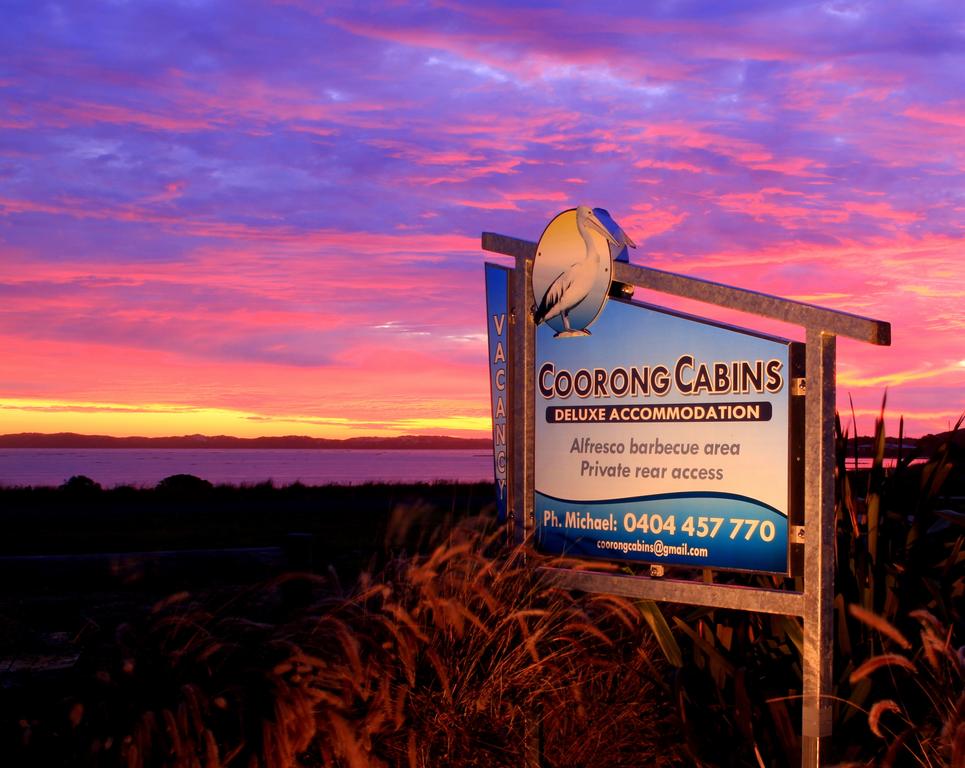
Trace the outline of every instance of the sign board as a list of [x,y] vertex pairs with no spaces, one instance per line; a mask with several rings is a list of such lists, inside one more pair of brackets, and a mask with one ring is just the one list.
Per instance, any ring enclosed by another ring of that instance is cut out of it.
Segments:
[[[513,257],[508,306],[515,319],[509,338],[513,400],[508,507],[512,510],[517,542],[534,532],[545,548],[574,552],[577,546],[601,549],[594,544],[624,528],[619,555],[659,563],[684,551],[670,551],[662,532],[668,527],[660,496],[677,493],[673,536],[686,532],[688,540],[672,546],[702,547],[721,562],[745,570],[741,552],[766,571],[783,572],[787,567],[788,513],[794,513],[794,540],[803,546],[802,589],[755,587],[682,578],[653,578],[580,568],[542,567],[543,576],[559,587],[628,597],[800,617],[802,624],[801,765],[814,768],[825,763],[832,730],[834,557],[835,385],[836,339],[838,335],[877,345],[890,345],[890,323],[627,262],[625,248],[634,244],[604,210],[585,206],[608,233],[610,278],[622,286],[637,286],[803,327],[806,346],[646,306],[610,301],[595,324],[577,318],[594,289],[559,303],[550,287],[577,262],[605,269],[601,244],[585,211],[575,210],[574,228],[584,242],[574,259],[542,275],[540,244],[494,233],[482,233],[483,249]],[[644,502],[651,508],[630,511],[637,542],[661,525],[660,560],[655,539],[646,559],[630,545],[628,512],[599,514],[599,507]],[[734,477],[748,479],[751,455],[760,457],[759,485],[724,487]],[[675,480],[697,483],[694,489],[633,487],[634,482]],[[597,483],[594,494],[574,493],[570,485],[583,475]],[[711,518],[729,510],[731,518],[711,537]],[[725,507],[732,500],[759,510],[756,527],[744,509]],[[774,539],[758,544],[754,535],[772,533],[765,513],[773,513]],[[716,498],[713,516],[692,506]],[[717,541],[723,529],[723,547],[691,543],[692,538]],[[656,467],[643,476],[636,478],[636,465]],[[631,456],[645,457],[625,474]],[[560,317],[556,332],[542,323]],[[537,509],[537,490],[549,502]]]
[[803,345],[636,303],[610,300],[592,326],[592,335],[565,339],[544,324],[536,330],[535,389],[535,533],[537,546],[544,551],[583,557],[638,561],[652,564],[787,573],[791,503],[792,436],[791,378],[802,365]]
[[494,468],[496,487],[497,519],[501,523],[506,521],[507,497],[507,424],[508,402],[508,313],[509,269],[488,262],[485,266],[485,278],[492,417]]

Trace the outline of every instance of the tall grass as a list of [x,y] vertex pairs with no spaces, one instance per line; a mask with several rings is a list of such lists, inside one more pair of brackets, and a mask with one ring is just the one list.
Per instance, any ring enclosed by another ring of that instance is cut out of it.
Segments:
[[[848,438],[839,425],[838,590],[838,692],[848,703],[838,709],[844,734],[857,735],[866,727],[863,749],[842,749],[844,758],[858,757],[879,766],[910,765],[933,767],[965,765],[965,617],[962,612],[965,587],[965,515],[952,509],[943,489],[953,480],[961,486],[964,466],[961,447],[953,439],[961,430],[963,419],[957,421],[949,439],[926,458],[911,451],[900,455],[893,471],[885,472],[884,463],[884,402],[875,430],[873,462],[861,496],[841,468]],[[903,437],[903,421],[899,424],[899,445]]]
[[[927,457],[905,448],[893,469],[885,470],[884,402],[876,426],[871,467],[865,471],[845,471],[845,460],[853,447],[846,428],[837,421],[835,625],[832,759],[846,766],[965,766],[965,616],[965,515],[954,509],[946,491],[954,481],[960,495],[964,477],[961,447],[951,438]],[[660,606],[674,631],[666,655],[682,658],[678,703],[683,721],[699,723],[685,731],[696,759],[714,765],[750,766],[798,765],[800,750],[802,624],[796,618],[731,611]],[[758,576],[751,581],[758,586],[801,588],[800,582]],[[731,746],[722,756],[720,743]],[[962,428],[960,419],[951,437]]]
[[876,614],[868,613],[858,606],[852,604],[850,613],[869,629],[879,634],[884,650],[866,660],[849,674],[849,683],[855,687],[875,685],[880,695],[867,712],[868,729],[883,743],[875,762],[882,766],[909,764],[925,766],[964,766],[965,760],[965,645],[956,649],[952,643],[953,631],[925,609],[913,611],[908,615],[919,623],[917,648],[892,624]]
[[495,534],[465,526],[455,530],[425,556],[399,554],[377,573],[367,572],[349,591],[337,591],[330,580],[308,575],[290,575],[224,603],[180,593],[156,605],[146,620],[121,626],[106,653],[90,659],[85,682],[63,705],[62,718],[42,732],[24,733],[18,756],[30,765],[55,743],[57,759],[72,764],[115,766],[347,766],[520,766],[527,751],[540,750],[545,766],[670,766],[691,764],[677,740],[679,731],[644,619],[629,601],[608,596],[577,596],[542,584],[535,574],[536,554],[520,549],[502,550]]

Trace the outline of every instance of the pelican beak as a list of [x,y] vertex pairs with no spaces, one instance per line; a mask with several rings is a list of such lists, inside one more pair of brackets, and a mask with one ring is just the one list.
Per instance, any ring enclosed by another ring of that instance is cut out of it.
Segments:
[[608,228],[603,225],[595,214],[591,211],[587,214],[586,221],[601,234],[611,243],[618,246],[620,245]]

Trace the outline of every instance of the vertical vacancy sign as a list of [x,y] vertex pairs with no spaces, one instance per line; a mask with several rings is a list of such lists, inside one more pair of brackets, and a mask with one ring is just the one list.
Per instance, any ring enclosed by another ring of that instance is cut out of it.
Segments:
[[791,498],[791,380],[800,365],[801,345],[641,304],[609,300],[585,338],[566,338],[542,324],[536,332],[535,441],[535,516],[537,545],[544,551],[585,557],[787,574]]
[[494,470],[496,489],[497,514],[499,522],[505,522],[507,501],[507,405],[508,307],[509,269],[486,262],[485,273],[486,299],[493,438]]

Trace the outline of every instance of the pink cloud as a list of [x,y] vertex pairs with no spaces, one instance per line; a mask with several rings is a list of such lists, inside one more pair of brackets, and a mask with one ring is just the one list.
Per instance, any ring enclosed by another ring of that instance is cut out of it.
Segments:
[[922,214],[911,211],[896,211],[893,206],[887,202],[867,203],[856,201],[845,201],[842,206],[849,212],[899,223],[910,223],[922,219]]
[[684,162],[678,162],[660,161],[648,159],[635,161],[634,166],[641,169],[650,168],[694,173],[713,172],[709,169],[706,169],[692,163]]
[[903,111],[903,115],[918,120],[959,129],[965,128],[965,105],[957,103],[947,105],[937,108],[932,108],[920,106],[912,106]]
[[[705,150],[716,153],[757,171],[772,171],[791,176],[814,177],[823,175],[817,170],[823,165],[810,158],[802,157],[777,157],[765,145],[740,137],[730,136],[709,128],[682,122],[656,123],[642,126],[639,135],[642,140],[674,148],[678,152],[681,148]],[[668,168],[657,161],[643,160],[641,167]],[[669,169],[702,170],[699,166],[687,163]]]
[[215,129],[216,121],[210,116],[173,115],[169,113],[150,112],[114,104],[101,104],[86,102],[75,102],[63,106],[51,107],[49,113],[54,119],[54,123],[60,125],[81,125],[99,123],[108,123],[120,125],[131,125],[152,130],[183,132]]
[[648,238],[670,231],[679,226],[688,217],[689,213],[685,211],[654,210],[652,205],[645,204],[631,205],[631,213],[620,217],[621,226],[626,230],[633,233],[633,237],[638,239],[638,245]]

